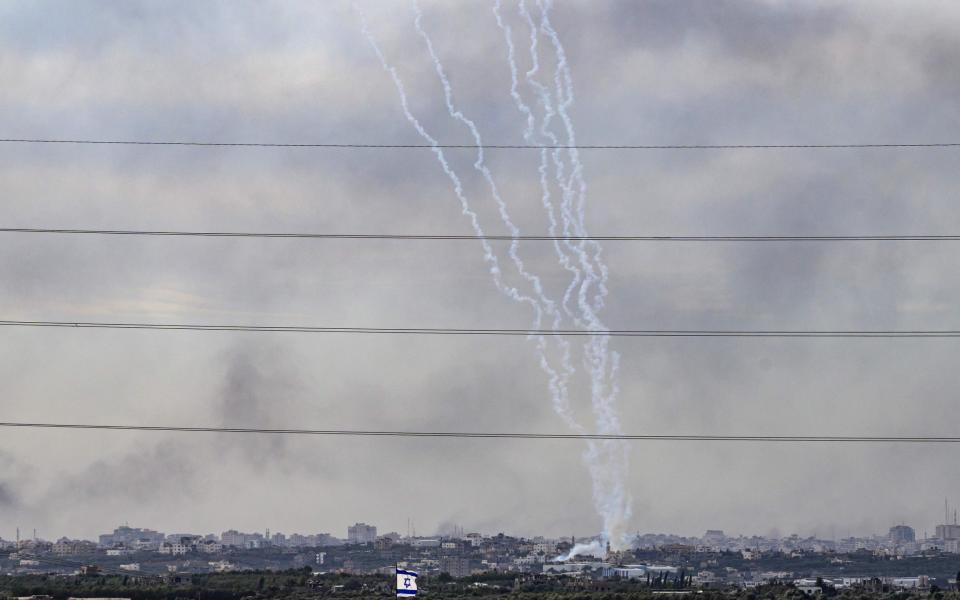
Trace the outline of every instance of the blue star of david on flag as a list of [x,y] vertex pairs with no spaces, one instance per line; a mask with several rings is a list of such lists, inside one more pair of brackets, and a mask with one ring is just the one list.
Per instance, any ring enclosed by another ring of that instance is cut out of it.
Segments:
[[418,574],[415,572],[397,568],[396,571],[397,579],[396,592],[398,597],[403,596],[415,596],[417,592],[417,585],[416,581]]

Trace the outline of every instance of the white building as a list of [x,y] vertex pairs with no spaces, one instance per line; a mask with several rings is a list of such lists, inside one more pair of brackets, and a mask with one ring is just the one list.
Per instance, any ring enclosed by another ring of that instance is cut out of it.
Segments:
[[556,551],[556,544],[552,542],[546,541],[542,541],[534,543],[533,548],[533,552],[535,553],[554,554]]
[[922,576],[912,577],[894,578],[890,581],[892,585],[900,589],[925,589],[929,588],[929,576],[920,575]]
[[713,585],[719,582],[720,580],[714,572],[708,570],[699,571],[694,578],[694,582],[699,585]]
[[229,530],[222,533],[220,539],[222,546],[243,548],[248,547],[248,542],[253,541],[262,541],[264,538],[263,534],[257,533],[245,533],[234,530]]
[[227,572],[235,570],[236,566],[228,561],[222,560],[215,562],[209,562],[208,564],[214,572]]
[[565,563],[548,563],[543,565],[543,573],[555,572],[559,574],[570,573],[579,573],[586,570],[606,570],[610,568],[609,563],[599,562],[569,562]]
[[173,543],[169,542],[165,542],[160,545],[158,552],[161,554],[175,556],[181,556],[186,554],[192,550],[191,546],[178,542]]
[[212,554],[217,554],[223,552],[223,544],[219,542],[211,540],[201,541],[197,546],[197,548],[201,553]]
[[356,524],[348,527],[348,543],[353,544],[363,544],[372,543],[376,540],[377,534],[377,530],[375,526],[364,524],[366,523],[356,523]]
[[635,579],[644,579],[647,575],[647,570],[641,566],[627,566],[623,567],[618,567],[612,570],[614,575],[622,579],[626,579],[630,580]]

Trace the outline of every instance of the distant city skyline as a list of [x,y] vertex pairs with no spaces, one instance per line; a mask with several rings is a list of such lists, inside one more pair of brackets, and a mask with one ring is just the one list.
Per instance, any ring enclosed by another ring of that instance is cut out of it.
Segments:
[[[951,513],[949,500],[945,500],[943,517],[948,520],[926,526],[901,522],[892,523],[887,530],[857,533],[838,531],[836,527],[827,535],[810,532],[804,533],[794,532],[779,534],[752,532],[736,532],[720,529],[707,529],[703,535],[675,532],[635,532],[630,535],[662,535],[694,539],[708,539],[719,534],[725,538],[762,538],[774,540],[798,536],[805,539],[837,540],[853,538],[868,538],[887,537],[896,542],[908,542],[941,539],[960,539],[960,524],[956,509]],[[340,530],[312,531],[302,528],[283,531],[268,527],[243,531],[232,527],[219,532],[198,530],[188,533],[168,533],[148,527],[132,527],[126,523],[118,527],[150,532],[162,538],[170,538],[183,535],[214,536],[221,540],[224,534],[234,534],[254,536],[270,541],[274,536],[283,536],[285,540],[291,536],[324,536],[332,540],[356,544],[371,543],[379,535],[394,535],[408,537],[417,535],[415,521],[408,521],[406,530],[402,532],[395,528],[385,528],[372,523],[358,521],[341,526]],[[426,533],[421,530],[419,537],[454,537],[461,538],[467,533],[479,533],[483,535],[494,535],[507,532],[500,531],[496,532],[476,530],[460,525],[448,524],[445,529]],[[46,538],[38,534],[38,539],[54,540],[63,537],[70,539],[102,540],[105,534],[99,533],[91,537],[62,535],[58,534],[53,538]],[[555,539],[571,538],[571,535],[550,535],[538,533],[522,536]],[[591,538],[599,536],[599,532],[578,535],[582,538]],[[10,541],[16,537],[8,539],[4,537],[4,531],[0,529],[0,540]],[[29,539],[24,535],[25,529],[20,532],[21,539]],[[31,538],[34,531],[42,531],[30,528]]]

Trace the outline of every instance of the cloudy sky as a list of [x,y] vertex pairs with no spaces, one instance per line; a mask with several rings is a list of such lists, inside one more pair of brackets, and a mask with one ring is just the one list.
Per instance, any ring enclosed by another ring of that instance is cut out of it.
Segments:
[[[625,1],[558,2],[550,16],[569,58],[576,97],[570,111],[581,144],[743,144],[960,142],[960,7],[946,2]],[[600,531],[580,441],[277,438],[248,436],[7,430],[0,432],[0,536],[10,539],[16,526],[45,535],[93,536],[122,522],[169,531],[217,532],[230,529],[344,533],[357,520],[404,532],[408,516],[424,534],[456,524],[490,533],[585,535]],[[30,1],[0,4],[0,138],[23,138],[421,144],[349,2]],[[0,356],[1,420],[215,426],[561,432],[532,343],[521,337],[414,337],[4,328]],[[412,327],[526,328],[533,314],[494,289],[479,243],[108,237],[0,234],[0,319]],[[34,145],[0,143],[0,225],[22,227],[365,233],[473,233],[431,151]],[[618,406],[622,428],[629,433],[957,435],[957,342],[953,340],[619,339],[611,344],[622,357]],[[602,235],[959,234],[957,148],[801,150],[583,151],[588,230]],[[602,317],[612,329],[960,329],[955,303],[960,284],[954,243],[730,244],[609,242],[604,249],[611,291]],[[943,446],[635,443],[630,446],[631,531],[841,534],[879,532],[899,521],[932,531],[946,495],[960,501],[956,450]],[[458,105],[490,143],[523,144],[524,117],[513,102],[506,44],[489,2],[423,2],[423,23],[450,78]],[[405,83],[411,110],[434,136],[448,143],[471,143],[469,131],[448,116],[441,87],[407,3],[363,0],[370,30]],[[486,160],[522,233],[546,233],[536,151],[490,150]],[[487,232],[504,233],[491,198],[473,170],[473,151],[449,152]],[[523,244],[519,251],[552,290],[563,289],[567,276],[545,245]],[[525,24],[512,0],[501,11],[524,52]],[[588,399],[577,396],[574,409],[586,416]]]

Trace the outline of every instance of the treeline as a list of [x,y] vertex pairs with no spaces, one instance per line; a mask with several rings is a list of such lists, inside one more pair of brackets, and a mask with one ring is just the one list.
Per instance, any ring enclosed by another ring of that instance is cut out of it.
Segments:
[[[388,576],[333,574],[313,575],[309,568],[284,571],[252,571],[210,574],[173,574],[162,577],[140,577],[128,575],[70,576],[39,575],[23,576],[0,576],[0,599],[39,595],[65,600],[70,597],[95,597],[130,598],[134,600],[249,600],[394,597],[393,578]],[[587,580],[571,578],[506,579],[502,574],[499,578],[480,576],[456,580],[447,576],[424,578],[421,582],[421,597],[429,599],[462,600],[470,598],[525,600],[663,600],[663,591],[681,592],[664,580],[659,590],[643,581]],[[697,600],[809,600],[808,596],[790,584],[764,586],[747,590],[682,590],[696,595]],[[935,590],[928,594],[861,590],[835,590],[826,587],[819,596],[833,600],[960,600],[960,593]]]
[[382,576],[354,576],[343,574],[312,575],[310,568],[282,571],[250,571],[209,574],[173,574],[162,577],[127,575],[60,576],[56,575],[0,576],[0,599],[39,595],[51,596],[56,600],[64,600],[70,597],[99,597],[128,598],[135,600],[232,600],[286,598],[312,598],[334,594],[345,596],[378,594],[392,591],[392,580]]

